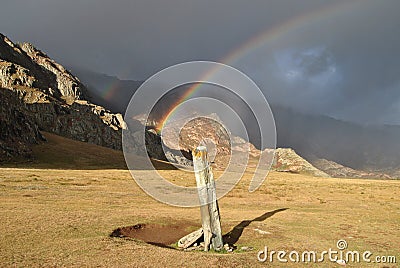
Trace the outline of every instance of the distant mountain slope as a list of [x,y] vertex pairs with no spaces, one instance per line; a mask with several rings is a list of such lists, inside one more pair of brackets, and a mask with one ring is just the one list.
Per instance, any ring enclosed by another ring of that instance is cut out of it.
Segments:
[[317,159],[327,159],[357,170],[362,170],[366,172],[371,172],[386,173],[393,176],[400,170],[400,126],[363,126],[352,123],[340,121],[326,116],[310,115],[304,114],[282,107],[276,106],[272,106],[277,127],[278,147],[289,147],[294,149],[301,155],[313,163]]
[[129,102],[131,98],[136,91],[143,82],[144,81],[122,80],[116,77],[87,70],[77,67],[69,67],[72,71],[82,82],[88,89],[90,96],[91,101],[108,109],[114,112],[120,113],[124,113]]
[[[353,168],[346,167],[335,162],[324,159],[317,159],[313,161],[312,160],[312,164],[319,169],[324,171],[328,174],[333,177],[354,178],[362,178],[383,179],[387,179],[391,178],[390,176],[384,173],[376,172],[369,172],[357,170],[351,169]],[[396,173],[392,173],[392,177],[396,177]]]

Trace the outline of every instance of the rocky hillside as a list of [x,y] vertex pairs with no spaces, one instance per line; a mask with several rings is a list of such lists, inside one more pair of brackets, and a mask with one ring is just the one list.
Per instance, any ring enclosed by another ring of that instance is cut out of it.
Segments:
[[87,100],[88,96],[86,87],[66,69],[29,43],[15,44],[5,36],[0,34],[0,73],[1,107],[0,122],[2,130],[2,155],[23,154],[28,151],[29,144],[37,142],[38,129],[57,134],[61,136],[116,149],[121,149],[121,132],[125,125],[121,114],[114,114],[102,107],[91,103]]
[[329,177],[331,176],[322,171],[297,154],[293,149],[287,148],[277,148],[275,151],[275,155],[273,165],[273,169],[277,171],[294,173],[307,174],[320,177]]
[[[278,106],[272,106],[277,129],[278,139],[278,146],[283,147],[289,147],[294,149],[313,164],[315,159],[327,159],[359,172],[360,176],[369,173],[377,173],[373,176],[385,176],[387,174],[395,178],[399,178],[400,168],[400,126],[391,126],[387,125],[375,126],[364,126],[338,120],[325,116],[310,115],[301,113],[297,111]],[[344,175],[349,172],[342,169]],[[325,164],[320,167],[330,166]],[[329,168],[325,172],[330,173]]]
[[3,87],[17,91],[23,97],[25,102],[32,103],[45,100],[49,98],[54,98],[68,104],[72,104],[76,99],[85,99],[87,92],[86,88],[82,85],[78,79],[71,74],[63,67],[50,58],[43,52],[35,48],[32,44],[28,43],[15,44],[5,36],[0,33],[0,80]]
[[[16,98],[12,91],[0,88],[0,101],[1,99],[0,108],[0,162],[9,161],[15,159],[32,159],[33,155],[32,152],[31,145],[38,144],[44,140],[44,138],[39,131],[33,117],[29,116],[29,112],[27,111],[26,106],[20,99]],[[11,109],[8,107],[14,107]]]
[[341,165],[335,162],[324,159],[317,159],[310,162],[316,167],[330,175],[330,176],[340,178],[338,177],[347,178],[362,178],[383,179],[390,179],[391,177],[390,175],[386,174],[383,172],[363,171],[352,169],[352,168]]
[[[90,100],[87,88],[73,75],[62,66],[29,43],[15,44],[5,36],[0,33],[0,97],[1,105],[0,116],[1,138],[0,145],[1,161],[17,157],[27,158],[32,156],[31,145],[39,143],[42,139],[39,130],[44,131],[75,140],[94,144],[122,151],[122,130],[128,128],[120,113],[114,114],[102,106],[93,104]],[[153,131],[146,131],[146,142],[148,153],[151,157],[163,160],[167,160],[162,150],[162,139]],[[145,128],[137,121],[135,127],[129,122],[133,138],[128,146],[131,151],[146,153],[139,149],[142,142],[138,128]],[[170,153],[175,154],[174,150],[169,150]]]

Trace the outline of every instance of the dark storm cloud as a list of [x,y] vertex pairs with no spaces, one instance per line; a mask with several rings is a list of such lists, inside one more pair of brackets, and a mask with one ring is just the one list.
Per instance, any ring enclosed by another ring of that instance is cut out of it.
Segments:
[[62,61],[81,65],[109,73],[144,79],[158,70],[171,64],[189,60],[206,59],[219,60],[231,50],[266,28],[319,4],[315,3],[296,5],[274,1],[267,3],[261,0],[249,3],[242,1],[213,1],[209,0],[199,1],[175,0],[171,1],[137,0],[133,1],[123,0],[110,1],[100,0],[68,1],[47,0],[25,1],[18,0],[1,3],[0,20],[3,32],[12,38],[20,41],[29,40]]
[[294,32],[282,37],[276,44],[260,48],[242,61],[246,71],[251,76],[264,88],[270,98],[280,103],[310,112],[321,113],[344,119],[365,123],[400,123],[400,116],[398,107],[400,98],[400,54],[398,50],[400,46],[400,37],[396,33],[400,26],[400,20],[396,14],[400,7],[400,2],[389,1],[373,2],[361,1],[350,10],[338,13],[324,19],[311,20],[311,24]]
[[[298,1],[269,1],[259,0],[251,1],[211,0],[199,1],[177,0],[165,1],[143,0],[138,1],[122,0],[113,1],[97,0],[73,1],[50,0],[4,1],[0,4],[0,30],[14,41],[30,41],[60,62],[70,66],[77,66],[125,78],[144,79],[165,67],[181,62],[195,60],[221,60],[231,51],[258,34],[283,23],[295,17],[313,13],[321,8],[347,1],[320,1],[316,0]],[[342,10],[335,16],[320,19],[282,37],[274,44],[254,51],[235,63],[235,67],[243,70],[258,83],[269,98],[282,104],[317,113],[321,113],[365,123],[400,123],[400,51],[399,19],[400,1],[361,1],[350,10]]]

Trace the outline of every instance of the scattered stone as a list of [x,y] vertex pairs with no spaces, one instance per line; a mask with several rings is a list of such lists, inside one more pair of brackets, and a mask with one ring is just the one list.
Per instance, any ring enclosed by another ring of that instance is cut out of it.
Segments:
[[337,260],[337,262],[336,260],[337,264],[344,266],[346,266],[346,261],[344,260]]
[[201,228],[181,238],[178,242],[178,247],[181,248],[186,249],[192,246],[197,247],[198,247],[196,242],[203,236],[203,229]]
[[273,233],[270,232],[261,230],[261,229],[256,228],[252,229],[262,235],[271,234]]
[[197,250],[200,251],[204,250],[204,246],[199,245],[197,246],[192,246],[188,248],[185,248],[184,251],[193,251]]
[[228,252],[233,252],[237,247],[234,245],[224,244],[224,249]]
[[183,156],[180,156],[175,153],[171,152],[172,151],[167,151],[165,154],[165,155],[169,162],[177,164],[183,166],[193,166],[193,161],[190,160]]

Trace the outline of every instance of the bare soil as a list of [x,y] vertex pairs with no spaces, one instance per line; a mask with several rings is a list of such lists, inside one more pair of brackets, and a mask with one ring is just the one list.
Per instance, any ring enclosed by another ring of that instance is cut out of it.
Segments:
[[131,226],[121,227],[114,230],[110,235],[112,237],[127,237],[137,239],[153,245],[164,247],[171,247],[171,245],[176,243],[179,239],[191,232],[186,231],[186,230],[194,228],[193,224],[182,222],[178,224],[169,225],[151,224],[138,224]]

